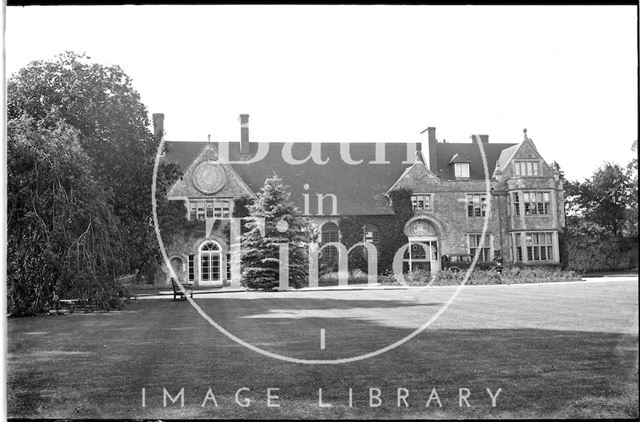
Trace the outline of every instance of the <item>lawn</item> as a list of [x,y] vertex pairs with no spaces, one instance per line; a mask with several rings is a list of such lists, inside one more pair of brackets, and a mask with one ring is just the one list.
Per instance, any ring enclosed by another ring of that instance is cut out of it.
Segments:
[[[340,365],[308,365],[285,362],[264,356],[240,346],[209,325],[186,301],[140,300],[117,312],[8,319],[8,417],[88,418],[93,417],[126,418],[351,418],[622,417],[638,417],[638,279],[629,281],[586,282],[536,285],[474,286],[464,288],[450,307],[425,331],[398,348],[368,359]],[[337,359],[374,351],[406,336],[437,312],[455,289],[438,287],[419,290],[397,290],[214,294],[196,298],[196,302],[223,327],[248,342],[269,351],[301,359]],[[184,408],[178,403],[163,405],[163,387],[174,397],[184,387]],[[240,403],[249,398],[250,407],[240,407],[234,397],[240,388]],[[281,407],[267,407],[268,388],[275,397],[271,402]],[[322,389],[322,402],[333,407],[319,407],[317,390]],[[320,331],[325,330],[325,350],[320,347]],[[470,394],[466,402],[460,400],[460,389]],[[210,397],[202,407],[210,387],[218,408]],[[494,408],[487,388],[494,397],[501,388]],[[143,387],[145,391],[145,407],[141,406]],[[349,388],[352,392],[352,407],[349,403]],[[434,387],[441,405],[433,397]],[[398,389],[405,400],[398,401]]]

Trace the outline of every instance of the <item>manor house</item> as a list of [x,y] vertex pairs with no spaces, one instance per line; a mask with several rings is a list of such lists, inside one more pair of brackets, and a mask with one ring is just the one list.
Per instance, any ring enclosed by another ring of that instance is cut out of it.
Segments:
[[[183,173],[168,191],[168,200],[183,201],[187,218],[202,222],[201,228],[174,236],[166,247],[170,262],[180,279],[201,286],[237,286],[240,282],[232,276],[228,226],[218,223],[234,215],[234,201],[242,197],[255,198],[266,179],[276,173],[290,189],[292,202],[320,229],[319,244],[341,241],[340,218],[346,216],[371,216],[373,221],[383,221],[394,214],[389,193],[400,188],[412,191],[413,216],[405,223],[404,231],[411,245],[404,256],[404,268],[437,271],[448,264],[479,252],[479,261],[489,262],[499,260],[505,265],[559,265],[559,235],[565,227],[563,184],[557,165],[549,166],[525,131],[523,138],[516,143],[492,143],[486,134],[473,141],[460,143],[438,141],[435,128],[429,127],[422,134],[428,146],[428,154],[423,153],[420,142],[398,143],[313,143],[249,142],[248,114],[240,117],[240,142],[185,142],[165,141],[162,159],[177,164]],[[362,226],[362,241],[372,243],[380,250],[381,238],[380,227],[374,223]],[[338,260],[338,249],[330,245],[321,252],[324,263]],[[155,137],[162,137],[164,114],[153,114]],[[487,214],[488,224],[484,242],[479,242]]]

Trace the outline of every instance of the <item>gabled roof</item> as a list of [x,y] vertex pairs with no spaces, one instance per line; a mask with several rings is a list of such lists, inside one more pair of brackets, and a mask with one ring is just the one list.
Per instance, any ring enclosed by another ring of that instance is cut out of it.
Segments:
[[232,167],[227,163],[226,159],[219,154],[213,143],[207,143],[202,146],[200,151],[192,161],[187,166],[181,166],[181,170],[186,177],[182,177],[175,181],[166,195],[170,198],[178,198],[183,199],[189,197],[198,197],[203,195],[192,183],[192,176],[196,166],[202,162],[210,160],[217,162],[222,168],[226,179],[222,187],[215,192],[215,197],[234,197],[239,195],[239,192],[254,198],[256,197],[255,192],[248,187],[244,181],[240,178]]
[[388,189],[386,193],[397,189],[401,189],[405,188],[410,189],[414,192],[418,189],[424,188],[424,184],[428,182],[437,182],[438,180],[436,176],[431,172],[425,164],[421,153],[419,153],[414,164],[406,169],[397,181]]
[[498,159],[498,163],[501,170],[504,170],[506,166],[511,160],[513,156],[514,156],[518,149],[520,144],[516,144],[502,151]]
[[[282,157],[284,142],[270,142],[266,157],[252,164],[237,163],[242,161],[239,142],[225,143],[228,148],[230,165],[254,193],[258,192],[263,186],[265,179],[276,173],[290,187],[291,199],[302,212],[304,208],[304,194],[308,194],[311,214],[316,214],[318,200],[316,194],[335,194],[338,200],[338,215],[362,215],[393,214],[392,209],[387,204],[385,193],[399,178],[411,164],[406,163],[407,157],[407,143],[385,143],[385,159],[388,164],[375,164],[376,143],[350,143],[350,155],[353,161],[364,160],[361,164],[351,165],[344,162],[341,157],[339,143],[324,143],[320,145],[323,160],[330,159],[326,165],[318,165],[311,159],[300,165],[288,164]],[[179,142],[165,141],[165,153],[164,160],[176,163],[184,170],[191,164],[205,146],[207,142]],[[293,143],[292,154],[295,159],[302,159],[308,156],[313,144],[308,142]],[[258,149],[257,142],[250,142],[249,158],[254,157]],[[329,199],[325,199],[324,214],[330,214]],[[225,150],[217,143],[218,151]],[[305,184],[309,185],[308,189],[304,189]]]
[[465,155],[461,153],[455,153],[449,162],[449,164],[460,163],[470,163],[473,161]]
[[[470,179],[481,180],[485,180],[485,172],[479,147],[476,142],[462,143],[439,142],[436,144],[437,158],[437,168],[431,171],[442,180],[455,180],[455,176],[453,162],[469,162]],[[493,174],[496,163],[504,150],[517,145],[510,143],[483,143],[484,152],[486,157],[489,177]],[[453,156],[457,154],[463,157],[462,159],[467,161],[452,161]]]
[[[500,156],[498,160],[499,166],[502,172],[516,156],[519,156],[519,152],[524,148],[528,148],[536,155],[542,159],[532,139],[527,137],[525,131],[525,139],[521,142],[503,151]],[[548,165],[544,159],[541,160],[543,166],[551,170],[551,169]],[[531,156],[531,152],[529,152],[529,157]],[[494,176],[496,176],[494,169]]]
[[[302,142],[293,144],[292,155],[297,159],[308,157],[313,147],[320,148],[323,160],[330,159],[326,165],[316,164],[311,158],[301,165],[288,164],[283,158],[282,153],[285,142],[270,142],[266,155],[262,160],[248,164],[244,163],[239,142],[214,143],[220,152],[228,148],[230,165],[251,190],[258,193],[267,178],[277,173],[289,187],[292,201],[303,211],[305,194],[309,199],[311,215],[317,213],[318,194],[334,194],[338,199],[338,215],[373,215],[393,213],[386,200],[385,193],[413,168],[423,164],[419,157],[407,157],[407,148],[414,143],[385,143],[385,164],[372,163],[376,158],[376,143],[349,143],[350,158],[355,161],[364,160],[360,164],[352,165],[342,161],[339,143],[316,143]],[[485,175],[478,143],[437,143],[437,169],[428,171],[439,180],[455,180],[452,158],[457,154],[460,159],[470,161],[470,179],[484,180]],[[185,142],[165,141],[165,161],[175,162],[184,172],[208,143],[205,142]],[[510,151],[517,149],[518,144],[496,143],[483,143],[490,176],[494,173],[496,162],[504,157],[512,157]],[[250,142],[248,158],[254,157],[258,150],[258,142]],[[324,205],[325,215],[330,213],[329,199]]]

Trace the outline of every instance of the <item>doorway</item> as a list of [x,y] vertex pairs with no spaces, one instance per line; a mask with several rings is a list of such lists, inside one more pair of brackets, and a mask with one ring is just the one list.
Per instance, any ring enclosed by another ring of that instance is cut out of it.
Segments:
[[403,272],[421,270],[433,273],[440,271],[438,244],[437,238],[433,239],[423,239],[409,238],[409,246],[404,254],[403,265]]
[[222,269],[221,249],[220,244],[214,241],[209,241],[202,244],[199,251],[200,271],[200,276],[199,285],[204,286],[211,286],[218,285],[222,286],[222,276],[221,267]]

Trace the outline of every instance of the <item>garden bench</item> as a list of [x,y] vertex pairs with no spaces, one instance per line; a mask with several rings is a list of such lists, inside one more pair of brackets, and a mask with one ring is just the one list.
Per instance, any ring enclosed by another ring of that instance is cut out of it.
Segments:
[[58,301],[60,304],[68,308],[70,313],[76,312],[76,309],[80,308],[86,312],[93,312],[94,310],[89,300],[85,299],[63,299]]
[[179,296],[181,300],[182,298],[186,299],[185,293],[190,293],[191,298],[193,298],[193,283],[182,283],[182,287],[183,286],[185,291],[183,292],[178,285],[176,281],[172,278],[171,279],[173,291],[173,296],[174,301]]

